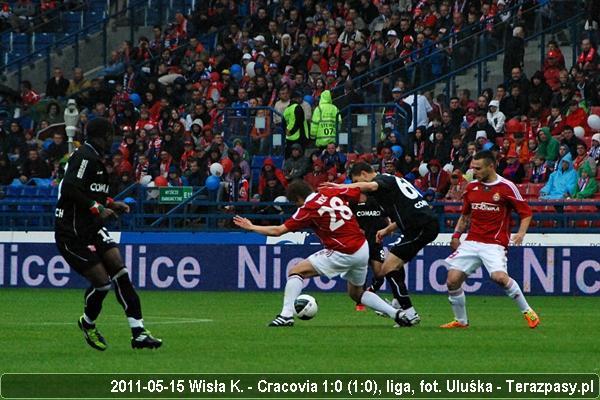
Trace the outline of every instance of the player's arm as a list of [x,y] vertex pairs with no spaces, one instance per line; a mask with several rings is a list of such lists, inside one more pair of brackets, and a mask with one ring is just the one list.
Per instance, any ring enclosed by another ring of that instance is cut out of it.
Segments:
[[388,226],[376,232],[376,240],[377,244],[382,242],[384,237],[390,234],[398,229],[397,225],[395,222],[391,222],[393,223],[388,224]]
[[519,195],[518,197],[509,196],[508,199],[510,203],[519,215],[520,219],[520,224],[518,232],[511,237],[511,243],[515,245],[521,245],[525,236],[532,219],[532,212],[530,207],[528,203]]
[[254,225],[249,219],[241,217],[237,215],[233,219],[234,223],[239,227],[246,230],[255,232],[263,235],[270,236],[280,236],[290,231],[285,225],[286,224],[267,226],[262,226]]
[[105,218],[116,215],[113,210],[105,205],[101,204],[90,198],[85,193],[85,187],[91,183],[91,178],[96,172],[94,165],[94,161],[86,159],[76,153],[69,162],[65,175],[61,183],[60,196],[64,196],[68,198],[81,208],[88,208],[92,214]]
[[356,188],[360,189],[361,192],[365,193],[372,192],[376,191],[379,187],[378,183],[374,181],[370,182],[357,182],[349,184],[339,184],[332,182],[326,182],[321,184],[319,188],[336,188],[340,189],[349,188],[349,189]]
[[467,214],[462,214],[457,222],[450,244],[451,248],[455,250],[459,247],[460,243],[460,238],[463,233],[466,232],[471,220],[471,214],[469,213]]

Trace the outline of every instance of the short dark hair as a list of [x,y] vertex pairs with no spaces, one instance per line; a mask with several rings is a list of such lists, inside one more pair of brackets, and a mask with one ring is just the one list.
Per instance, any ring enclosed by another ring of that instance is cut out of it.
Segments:
[[289,201],[294,202],[300,199],[306,199],[314,190],[309,184],[302,180],[296,179],[289,184],[286,191],[286,196]]
[[349,172],[351,177],[352,177],[360,175],[363,171],[369,173],[375,172],[374,171],[371,165],[365,162],[358,162],[351,167],[350,172]]
[[485,160],[486,165],[495,164],[496,160],[495,156],[494,155],[491,151],[487,150],[477,152],[473,157],[473,160]]

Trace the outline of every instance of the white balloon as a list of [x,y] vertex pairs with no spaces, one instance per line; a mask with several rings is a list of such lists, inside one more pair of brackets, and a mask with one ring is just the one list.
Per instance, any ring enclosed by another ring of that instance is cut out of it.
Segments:
[[152,176],[150,175],[144,175],[140,180],[140,184],[144,186],[148,186],[151,181],[152,183]]
[[254,71],[255,66],[255,62],[251,61],[246,66],[246,74],[251,78],[255,77],[255,69]]
[[590,114],[587,120],[588,125],[594,130],[600,130],[600,116],[599,116],[595,114]]
[[454,168],[453,164],[449,163],[445,165],[444,164],[443,170],[449,173],[450,175],[453,172]]
[[419,173],[422,177],[426,176],[428,172],[429,172],[428,167],[426,163],[421,163],[418,169]]
[[148,183],[147,188],[150,188],[146,191],[147,195],[147,200],[155,199],[159,197],[160,192],[158,188],[156,188],[156,185],[154,181],[150,181],[152,182]]
[[[288,201],[288,199],[284,196],[278,196],[272,201],[275,203],[287,203]],[[282,208],[278,206],[274,206],[275,209],[280,212],[282,211]]]
[[223,166],[219,163],[213,163],[210,167],[210,171],[211,175],[216,175],[214,176],[220,177],[223,175],[224,169],[223,171]]
[[578,126],[573,129],[574,131],[574,135],[579,138],[581,139],[584,137],[585,133],[584,127]]

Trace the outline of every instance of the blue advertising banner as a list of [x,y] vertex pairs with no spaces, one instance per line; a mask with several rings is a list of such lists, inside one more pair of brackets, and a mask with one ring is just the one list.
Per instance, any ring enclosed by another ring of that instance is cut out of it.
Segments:
[[[228,233],[216,234],[146,233],[111,234],[119,242],[124,259],[135,287],[158,290],[279,290],[284,287],[288,270],[299,261],[322,248],[313,236],[307,233],[287,234],[280,238],[266,238],[259,235]],[[509,274],[521,285],[525,293],[544,295],[600,295],[600,274],[598,235],[528,235],[524,246],[509,248],[508,257]],[[0,232],[0,287],[82,288],[87,286],[84,280],[72,271],[58,252],[51,233]],[[407,284],[412,293],[445,293],[446,265],[444,261],[450,252],[448,235],[440,235],[439,239],[419,254],[407,267]],[[467,280],[465,290],[470,293],[503,294],[488,278],[484,270],[480,269]],[[345,291],[346,287],[344,280],[317,277],[306,281],[307,290]]]

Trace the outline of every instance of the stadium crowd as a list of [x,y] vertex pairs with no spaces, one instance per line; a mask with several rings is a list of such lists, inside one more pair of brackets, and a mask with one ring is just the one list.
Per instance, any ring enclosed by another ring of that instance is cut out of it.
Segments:
[[[244,2],[248,17],[236,15],[240,5],[228,0],[199,2],[199,8],[188,18],[179,12],[167,27],[155,27],[151,37],[139,37],[136,44],[126,42],[111,53],[111,59],[98,78],[88,80],[80,68],[74,68],[68,79],[58,67],[44,89],[34,88],[28,80],[22,82],[17,118],[5,116],[0,129],[0,184],[30,183],[32,178],[59,180],[69,151],[64,134],[39,135],[50,126],[64,121],[62,105],[67,98],[75,98],[80,111],[76,141],[82,142],[88,120],[101,116],[111,119],[119,142],[105,158],[114,195],[133,182],[154,182],[158,185],[204,185],[214,163],[224,166],[221,199],[235,201],[256,198],[269,202],[282,195],[290,180],[301,178],[315,186],[324,181],[345,181],[347,168],[358,160],[366,160],[382,171],[410,179],[430,199],[459,200],[470,175],[469,164],[475,151],[490,148],[498,154],[498,172],[515,183],[531,182],[544,185],[539,194],[541,199],[590,198],[596,191],[596,166],[600,158],[600,117],[593,117],[594,107],[600,107],[600,63],[595,40],[600,12],[597,2],[587,1],[590,15],[575,64],[568,66],[557,41],[549,41],[543,69],[535,71],[523,62],[524,32],[534,29],[537,14],[550,10],[534,1],[496,0],[400,0],[391,2],[362,0],[334,1],[329,8],[322,2],[304,0],[299,7],[290,0]],[[354,87],[353,79],[367,73],[378,79],[382,64],[401,59],[405,66],[381,81],[380,101],[397,104],[411,114],[415,97],[405,97],[406,91],[472,59],[482,53],[506,44],[511,49],[504,57],[505,81],[474,96],[466,89],[448,100],[429,91],[417,97],[417,117],[404,135],[396,120],[386,118],[377,147],[350,153],[336,143],[335,125],[338,111],[349,104],[361,104],[369,95]],[[266,157],[257,181],[252,179],[251,156],[269,154],[273,151],[271,137],[278,129],[286,134],[283,166]],[[218,31],[218,44],[212,52],[198,40],[199,36]],[[250,137],[234,138],[231,132],[247,131]],[[272,107],[274,113],[258,107]]]

